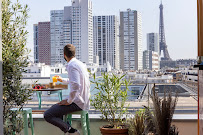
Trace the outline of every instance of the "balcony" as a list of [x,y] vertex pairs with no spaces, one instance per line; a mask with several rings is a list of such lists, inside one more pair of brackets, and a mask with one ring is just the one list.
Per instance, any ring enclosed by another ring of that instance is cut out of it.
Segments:
[[[163,96],[163,89],[174,89],[172,90],[178,89],[180,91],[178,101],[174,116],[173,117],[173,124],[177,126],[180,133],[180,135],[186,135],[197,134],[197,93],[196,95],[197,89],[193,88],[193,89],[185,84],[181,83],[170,84],[166,83],[168,84],[160,84],[156,86],[156,90],[159,94],[159,96]],[[60,134],[62,135],[63,133],[60,129],[46,122],[43,117],[43,112],[56,103],[59,102],[58,96],[56,95],[48,95],[47,92],[43,92],[42,95],[42,109],[38,109],[38,99],[35,93],[34,95],[33,93],[32,100],[28,102],[29,103],[24,106],[29,108],[33,108],[34,130],[36,135],[41,135]],[[131,94],[129,98],[125,104],[129,104],[128,112],[132,114],[133,114],[138,110],[144,107],[143,106],[143,105],[148,106],[148,105],[152,106],[152,102],[153,101],[149,100],[148,92],[149,90],[151,94],[151,89],[153,84],[146,84],[146,86],[142,89],[140,89],[140,91],[139,95],[135,95]],[[101,134],[99,128],[100,127],[109,123],[106,121],[101,119],[101,112],[99,111],[95,111],[95,109],[91,106],[90,111],[89,109],[90,122],[91,134],[94,135],[99,135]],[[79,120],[75,119],[74,118],[78,118],[78,116],[73,114],[73,127],[79,129],[81,132],[81,124]],[[63,94],[63,99],[66,98],[69,91],[64,89]],[[31,135],[31,131],[29,128],[29,132]],[[131,86],[132,88],[133,90],[133,86]]]

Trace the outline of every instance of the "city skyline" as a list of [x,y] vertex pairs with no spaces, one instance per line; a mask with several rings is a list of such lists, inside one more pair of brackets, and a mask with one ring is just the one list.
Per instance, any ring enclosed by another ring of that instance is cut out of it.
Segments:
[[[165,9],[164,14],[166,37],[168,48],[170,54],[172,59],[196,58],[197,54],[197,33],[196,26],[197,28],[196,22],[197,24],[196,17],[196,1],[184,0],[184,6],[182,6],[183,0],[178,1],[172,0],[171,1],[167,0],[163,1]],[[147,43],[146,40],[146,34],[152,32],[158,33],[159,23],[159,9],[160,1],[150,0],[145,0],[141,1],[137,0],[135,1],[131,0],[121,1],[117,1],[113,0],[108,2],[105,0],[101,2],[101,1],[92,0],[93,4],[93,15],[119,15],[119,10],[124,12],[127,8],[131,8],[132,10],[136,10],[142,13],[143,25],[143,51],[146,50]],[[32,49],[31,55],[33,55],[33,24],[44,21],[50,21],[49,16],[50,10],[56,10],[63,9],[64,6],[70,5],[71,1],[69,0],[60,0],[60,4],[55,2],[52,0],[48,2],[52,4],[44,5],[49,1],[45,0],[39,3],[39,0],[33,1],[29,1],[21,0],[23,4],[27,3],[30,7],[31,10],[30,13],[31,16],[28,23],[28,30],[29,34],[28,41],[28,48]],[[114,7],[110,6],[114,3]],[[186,55],[190,53],[190,56]],[[41,9],[41,5],[43,8]],[[33,60],[33,58],[30,59]]]

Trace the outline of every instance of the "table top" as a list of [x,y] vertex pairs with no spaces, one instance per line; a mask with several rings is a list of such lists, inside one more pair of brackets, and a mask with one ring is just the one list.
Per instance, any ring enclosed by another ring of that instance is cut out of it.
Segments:
[[63,90],[63,88],[53,88],[41,89],[37,89],[29,88],[30,90],[35,91],[56,91]]

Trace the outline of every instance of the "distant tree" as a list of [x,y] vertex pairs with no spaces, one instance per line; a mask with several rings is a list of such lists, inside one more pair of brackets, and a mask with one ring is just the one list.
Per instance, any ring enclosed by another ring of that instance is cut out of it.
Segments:
[[[23,70],[28,64],[28,57],[29,51],[26,47],[27,39],[27,35],[28,33],[26,29],[27,22],[28,16],[28,12],[29,10],[27,5],[22,6],[18,0],[14,3],[11,2],[11,0],[2,0],[2,46],[3,56],[2,54],[3,60],[3,103],[4,111],[3,109],[4,130],[4,134],[8,135],[14,132],[18,133],[22,130],[23,126],[23,122],[21,116],[19,115],[22,111],[23,106],[30,98],[32,92],[28,91],[26,86],[22,85],[22,73],[27,71]],[[10,109],[15,107],[19,107],[19,111],[16,113],[12,112]]]

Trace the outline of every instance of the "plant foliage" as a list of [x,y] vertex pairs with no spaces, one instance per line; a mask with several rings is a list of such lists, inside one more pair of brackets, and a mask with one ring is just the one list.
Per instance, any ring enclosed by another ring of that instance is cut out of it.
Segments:
[[[122,118],[123,116],[127,111],[128,106],[126,106],[127,95],[128,87],[130,83],[129,81],[125,80],[123,80],[124,75],[120,77],[113,74],[111,75],[108,73],[102,73],[102,78],[101,78],[98,80],[95,79],[95,75],[94,77],[95,81],[94,79],[93,83],[96,84],[95,88],[98,92],[96,93],[94,97],[92,97],[91,101],[92,107],[93,105],[95,109],[101,111],[102,115],[102,118],[108,120],[112,126],[112,127],[117,128],[119,128],[119,123],[122,122]],[[125,88],[123,89],[121,89],[122,84]]]
[[145,127],[144,123],[145,119],[145,109],[140,109],[142,110],[136,111],[136,112],[134,116],[135,117],[133,117],[127,121],[129,126],[129,135],[143,135]]
[[[11,2],[11,0],[2,0],[2,48],[3,54],[2,52],[3,64],[3,103],[4,111],[3,109],[4,129],[4,134],[8,135],[14,132],[18,133],[22,130],[23,126],[23,122],[19,114],[22,112],[22,108],[25,103],[30,99],[31,93],[27,88],[27,86],[22,85],[22,73],[27,71],[23,70],[28,64],[28,57],[29,51],[26,47],[27,40],[27,36],[28,32],[26,30],[27,21],[28,17],[28,12],[29,10],[27,5],[23,6],[20,4],[18,0],[14,3]],[[19,111],[15,112],[11,111],[10,109],[15,107],[19,107]]]
[[151,131],[156,135],[178,135],[178,132],[176,128],[173,127],[175,126],[171,126],[173,114],[174,114],[175,108],[178,100],[178,96],[177,92],[175,96],[173,99],[171,91],[167,92],[165,90],[163,99],[160,98],[155,90],[155,86],[154,86],[152,91],[152,95],[150,95],[150,97],[153,103],[153,107],[152,112],[149,108],[145,107],[146,108],[146,112],[145,114],[146,118],[145,122],[146,126],[145,131],[144,133],[146,134],[150,132]]

